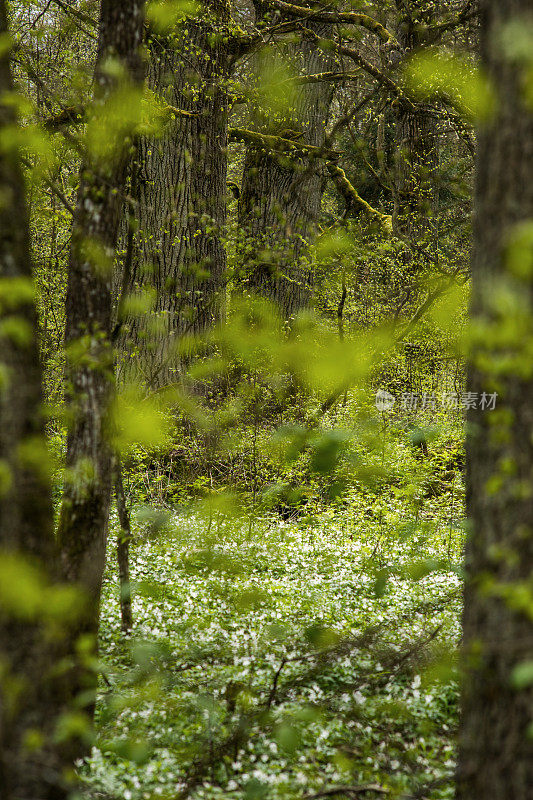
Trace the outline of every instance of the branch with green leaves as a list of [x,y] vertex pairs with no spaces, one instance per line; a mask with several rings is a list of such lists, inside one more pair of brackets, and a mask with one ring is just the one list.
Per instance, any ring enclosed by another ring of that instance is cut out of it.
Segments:
[[381,23],[364,13],[356,12],[347,12],[325,11],[321,9],[305,7],[282,0],[266,0],[265,5],[299,18],[320,22],[324,22],[334,24],[347,24],[362,27],[378,36],[381,41],[389,45],[400,46],[392,33],[384,27]]
[[479,9],[476,0],[467,0],[462,10],[454,17],[437,24],[428,27],[419,33],[419,38],[426,46],[435,44],[439,41],[443,34],[451,30],[455,30],[473,20],[479,15]]

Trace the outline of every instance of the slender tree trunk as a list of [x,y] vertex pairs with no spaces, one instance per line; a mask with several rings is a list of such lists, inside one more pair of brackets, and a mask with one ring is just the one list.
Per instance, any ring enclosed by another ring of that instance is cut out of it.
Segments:
[[[320,214],[324,180],[319,161],[310,165],[307,159],[299,163],[294,159],[261,150],[250,144],[246,153],[239,206],[239,229],[244,240],[237,255],[242,262],[243,283],[252,291],[277,303],[284,318],[288,319],[309,304],[312,286],[312,274],[306,259],[307,248]],[[265,133],[283,135],[314,146],[322,146],[325,140],[327,119],[333,94],[332,84],[326,81],[300,85],[292,91],[287,87],[290,109],[279,122],[271,118],[266,109],[256,108],[253,119],[254,127]],[[288,46],[288,61],[295,63],[298,75],[312,75],[332,70],[333,57],[324,53],[317,45],[316,39],[304,38],[300,43]],[[308,22],[304,24],[318,35],[327,36],[331,31],[331,25]],[[265,12],[258,4],[257,15],[260,20]],[[261,67],[261,53],[257,58],[259,71]]]
[[[112,307],[112,263],[116,245],[118,225],[132,144],[131,131],[119,131],[115,136],[111,131],[107,150],[103,155],[89,154],[81,169],[69,264],[66,306],[66,342],[68,357],[69,399],[74,417],[68,434],[66,463],[67,471],[61,509],[58,534],[65,580],[82,585],[89,599],[87,616],[82,627],[83,631],[97,635],[100,592],[104,567],[111,488],[112,456],[108,412],[113,386],[113,355],[111,343]],[[142,41],[144,2],[140,0],[125,4],[118,0],[103,0],[100,13],[98,54],[95,75],[95,102],[103,117],[98,123],[100,136],[104,134],[106,105],[115,90],[139,87],[142,77],[139,48]],[[123,63],[126,78],[119,85],[105,68],[109,57]]]
[[115,495],[120,526],[117,544],[117,561],[119,577],[121,620],[123,632],[129,632],[133,625],[131,599],[129,546],[131,539],[131,526],[130,515],[124,491],[122,472],[122,464],[120,458],[116,456],[114,464],[114,479]]
[[[513,19],[523,25],[532,8],[530,0],[481,0],[481,59],[498,93],[498,108],[492,123],[479,131],[475,204],[472,313],[477,332],[468,382],[469,392],[499,392],[497,411],[470,410],[467,444],[467,507],[471,528],[467,544],[463,628],[463,666],[465,671],[459,744],[457,800],[530,800],[533,790],[533,687],[530,667],[521,686],[513,682],[514,667],[532,661],[533,643],[531,576],[533,568],[533,424],[531,348],[533,340],[533,297],[531,263],[531,226],[533,222],[533,111],[524,98],[523,67],[505,56],[501,31]],[[515,251],[509,249],[517,238],[522,244]]]
[[[18,149],[0,148],[0,288],[0,363],[2,375],[0,404],[0,560],[19,558],[18,569],[38,569],[44,580],[51,579],[57,560],[54,540],[50,477],[47,473],[41,365],[39,359],[37,318],[34,297],[28,214]],[[38,613],[33,617],[24,613],[25,598],[21,596],[20,607],[0,604],[0,792],[4,800],[62,797],[64,790],[61,773],[63,764],[52,740],[54,726],[62,709],[54,681],[50,677],[54,654]],[[8,51],[3,47],[0,59],[0,133],[16,125],[13,103],[2,104],[4,95],[13,92]],[[4,0],[0,0],[0,36],[8,37],[7,16]],[[43,744],[32,750],[25,745],[26,736],[33,731],[41,736]],[[32,573],[28,571],[27,578],[30,583]]]
[[150,62],[148,79],[149,87],[177,111],[160,139],[141,137],[138,146],[135,186],[136,224],[130,270],[124,285],[128,295],[150,291],[154,299],[150,312],[123,320],[120,344],[124,357],[120,366],[121,375],[141,374],[149,387],[156,388],[177,380],[183,363],[181,348],[183,337],[202,333],[219,318],[220,294],[225,281],[226,257],[222,237],[226,220],[227,128],[228,111],[226,79],[229,67],[229,50],[221,31],[230,19],[226,4],[211,5],[205,19],[188,18],[170,38],[149,36]]

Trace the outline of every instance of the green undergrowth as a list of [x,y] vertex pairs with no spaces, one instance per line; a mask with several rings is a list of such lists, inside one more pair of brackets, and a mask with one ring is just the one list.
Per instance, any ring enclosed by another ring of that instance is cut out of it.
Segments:
[[[101,647],[104,674],[97,708],[97,737],[90,759],[81,769],[86,797],[132,800],[193,796],[256,799],[330,796],[337,788],[339,796],[410,798],[452,798],[457,694],[455,651],[459,635],[462,493],[454,496],[441,448],[444,467],[423,465],[423,480],[406,492],[409,481],[393,481],[383,493],[353,492],[350,500],[284,522],[277,517],[217,510],[159,511],[136,509],[131,559],[134,629],[129,637],[121,634],[113,532],[102,606]],[[431,492],[427,480],[443,480],[445,489]]]

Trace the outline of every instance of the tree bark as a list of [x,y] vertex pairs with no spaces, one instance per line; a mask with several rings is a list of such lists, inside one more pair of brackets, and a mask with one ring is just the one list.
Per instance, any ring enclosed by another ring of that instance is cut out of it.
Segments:
[[530,491],[533,484],[533,381],[531,363],[533,300],[531,269],[520,270],[531,263],[531,227],[527,247],[509,259],[509,244],[520,225],[533,223],[533,114],[523,95],[523,67],[504,54],[501,33],[504,25],[531,12],[531,0],[481,0],[481,60],[498,93],[498,109],[490,124],[479,131],[475,204],[472,311],[476,334],[468,380],[468,390],[476,393],[499,391],[497,411],[470,410],[467,443],[467,507],[471,528],[466,549],[466,579],[463,624],[463,666],[465,673],[459,741],[457,800],[525,800],[533,794],[533,740],[528,730],[533,722],[533,688],[527,679],[522,686],[512,685],[515,666],[532,659],[533,641],[531,578],[533,567],[533,504]]
[[430,236],[435,224],[435,218],[438,211],[435,205],[435,172],[437,165],[437,140],[434,121],[431,117],[429,109],[417,108],[416,112],[404,109],[398,111],[396,119],[396,131],[395,180],[393,186],[393,224],[395,231],[418,243]]
[[[309,305],[312,286],[312,274],[306,258],[307,249],[320,213],[324,181],[319,160],[314,162],[281,156],[250,145],[246,152],[239,206],[239,228],[243,241],[238,250],[238,257],[242,262],[242,284],[254,292],[276,303],[284,319],[290,319],[295,313]],[[325,141],[327,120],[333,93],[333,83],[324,81],[302,84],[292,90],[287,85],[287,93],[290,98],[289,118],[276,123],[264,109],[257,108],[254,113],[254,125],[264,133],[283,134],[305,144],[321,147]],[[288,61],[296,63],[298,75],[312,75],[330,71],[335,58],[322,52],[315,38],[304,38],[297,44],[287,46]],[[307,22],[301,24],[322,37],[331,33],[331,24]],[[258,4],[256,11],[259,20],[264,16],[264,9]],[[290,133],[282,130],[288,125]]]
[[[88,596],[88,610],[81,631],[96,635],[98,627],[100,591],[104,567],[111,490],[112,454],[108,413],[113,391],[113,353],[111,343],[112,308],[112,266],[124,190],[132,147],[132,138],[121,133],[109,142],[113,155],[106,153],[104,158],[88,155],[81,169],[69,264],[66,306],[66,342],[68,358],[69,401],[74,417],[68,434],[66,463],[67,471],[60,515],[58,537],[61,550],[63,574],[66,580],[81,585]],[[100,11],[98,52],[95,73],[95,102],[97,109],[104,109],[113,97],[113,92],[128,86],[139,87],[143,78],[139,50],[143,32],[144,0],[133,0],[128,5],[116,0],[103,0]],[[106,61],[110,58],[119,61],[125,69],[125,81],[114,80],[106,69]]]
[[[435,206],[435,173],[437,165],[438,145],[435,121],[430,107],[420,102],[411,108],[405,104],[397,104],[395,134],[396,141],[395,164],[395,179],[393,183],[393,226],[397,232],[417,242],[431,234],[433,227],[432,221],[437,213]],[[419,8],[423,10],[427,4],[420,0],[414,3],[406,3],[406,0],[395,0],[399,16],[397,38],[406,59],[415,54],[424,45],[420,38],[423,27],[416,16]]]
[[[28,213],[18,148],[1,147],[0,152],[0,364],[2,371],[0,404],[0,559],[20,558],[19,567],[37,568],[44,580],[49,580],[57,560],[54,540],[50,477],[47,473],[41,364],[39,359],[37,318],[34,297]],[[0,604],[0,787],[4,799],[62,797],[65,789],[61,775],[62,761],[52,740],[53,728],[62,709],[50,675],[54,655],[39,615],[29,617],[23,613],[25,598],[21,597],[21,611]],[[13,129],[17,122],[12,103],[2,104],[3,95],[13,91],[9,54],[3,47],[0,59],[0,132]],[[0,0],[0,36],[8,36],[7,14],[4,0]],[[24,742],[31,731],[39,732],[43,743],[32,751]]]
[[[416,241],[428,236],[432,229],[432,219],[435,215],[435,171],[437,166],[438,144],[435,121],[429,106],[420,102],[411,108],[405,104],[397,104],[395,134],[396,143],[395,164],[395,178],[392,186],[394,205],[392,218],[394,227],[397,232]],[[399,15],[397,25],[397,37],[405,60],[414,55],[424,46],[424,26],[418,16],[428,10],[424,0],[408,3],[404,0],[396,0],[396,7]]]
[[229,47],[221,31],[230,20],[227,5],[211,3],[205,19],[190,18],[179,26],[172,37],[149,36],[150,62],[148,78],[149,87],[177,111],[160,139],[142,137],[138,144],[135,182],[136,218],[130,271],[124,284],[128,296],[152,289],[154,300],[151,312],[122,320],[120,375],[141,375],[148,386],[154,389],[176,381],[186,360],[179,351],[184,337],[201,334],[219,318],[221,292],[225,283],[226,256],[222,238],[226,219],[227,139],[228,102],[225,83],[230,63]]

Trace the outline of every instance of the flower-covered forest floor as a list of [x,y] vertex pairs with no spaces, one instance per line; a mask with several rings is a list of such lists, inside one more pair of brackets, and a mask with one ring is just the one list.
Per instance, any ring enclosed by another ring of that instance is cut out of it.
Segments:
[[449,491],[425,499],[406,520],[405,498],[394,492],[370,506],[364,496],[342,508],[331,508],[289,521],[217,512],[135,512],[131,558],[134,628],[130,635],[122,634],[112,533],[102,607],[101,654],[103,672],[97,712],[98,737],[82,772],[87,797],[132,800],[187,797],[248,799],[341,797],[452,798],[457,697],[455,654],[458,641],[461,594],[460,562],[462,542],[460,512],[451,508]]

